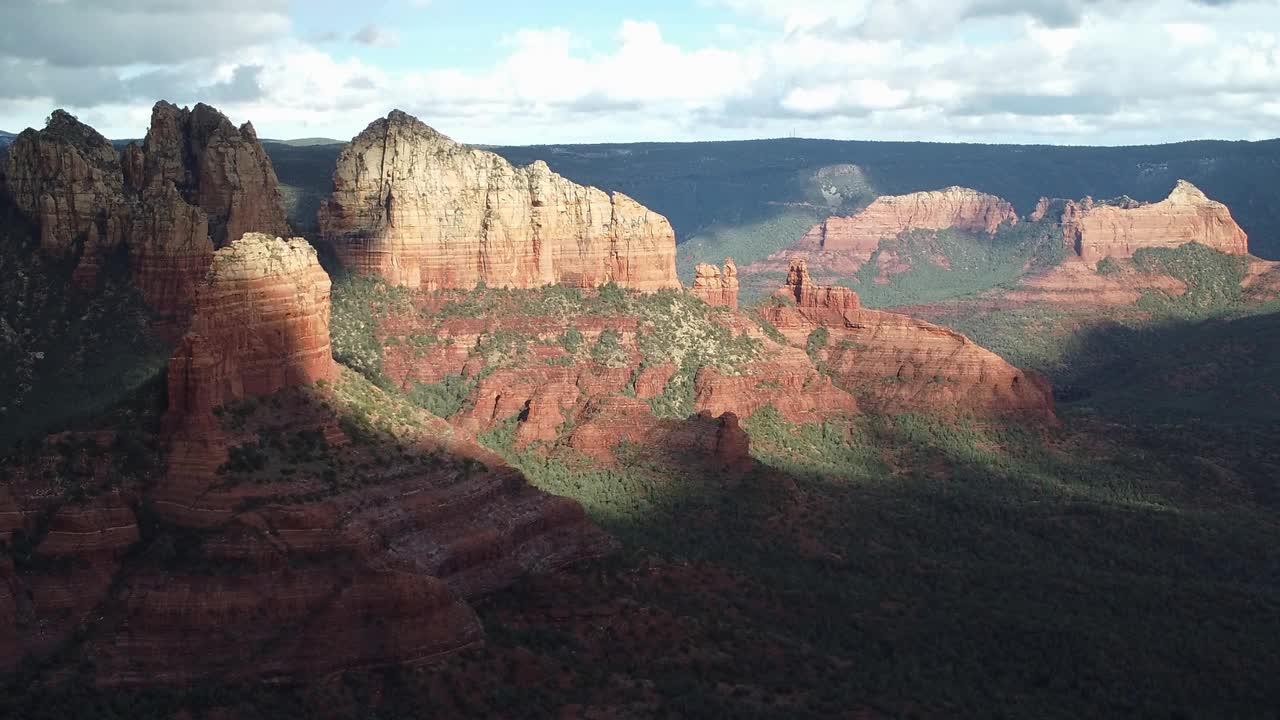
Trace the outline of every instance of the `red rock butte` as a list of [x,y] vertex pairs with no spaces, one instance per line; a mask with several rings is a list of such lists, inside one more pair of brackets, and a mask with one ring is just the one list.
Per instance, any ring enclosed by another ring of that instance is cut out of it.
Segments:
[[[1190,182],[1180,179],[1167,198],[1159,202],[1146,204],[1126,199],[1103,203],[1087,198],[1082,201],[1065,201],[1060,220],[1066,246],[1074,250],[1087,264],[1094,265],[1105,257],[1131,257],[1137,249],[1148,247],[1174,247],[1190,243],[1199,243],[1229,254],[1248,255],[1248,236],[1233,219],[1227,206],[1211,199]],[[1043,199],[1035,214],[1044,217],[1051,204]]]
[[302,237],[285,240],[251,232],[215,253],[209,275],[197,291],[196,310],[190,327],[169,364],[168,381],[171,418],[211,420],[214,408],[251,396],[267,395],[285,388],[333,379],[338,371],[330,349],[330,279],[319,264],[315,251]]
[[344,265],[358,272],[379,275],[395,285],[428,289],[470,289],[482,283],[492,287],[529,288],[553,284],[592,287],[610,283],[645,291],[680,287],[675,268],[675,235],[668,220],[624,195],[578,185],[553,172],[542,160],[520,169],[493,153],[460,145],[404,112],[397,111],[372,123],[341,152],[334,172],[332,197],[320,207],[318,221],[322,239],[332,245]]

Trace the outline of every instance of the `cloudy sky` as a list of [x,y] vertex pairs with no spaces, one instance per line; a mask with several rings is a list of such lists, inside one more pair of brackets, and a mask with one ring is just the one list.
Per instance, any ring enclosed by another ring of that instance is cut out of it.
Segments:
[[462,141],[497,144],[754,138],[788,136],[1024,143],[1127,144],[1203,138],[1258,139],[1280,136],[1280,0],[648,0],[623,3],[609,0],[93,0],[0,0],[0,131],[40,126],[52,108],[65,107],[113,138],[140,137],[155,99],[213,103],[238,122],[251,119],[262,137],[349,137],[396,106]]

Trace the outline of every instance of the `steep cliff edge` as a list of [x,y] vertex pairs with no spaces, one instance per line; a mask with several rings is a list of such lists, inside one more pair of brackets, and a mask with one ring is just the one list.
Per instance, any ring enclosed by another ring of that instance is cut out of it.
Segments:
[[212,418],[212,409],[253,396],[268,395],[285,388],[334,379],[338,370],[332,358],[329,333],[330,280],[318,263],[314,249],[301,237],[287,241],[252,232],[216,253],[209,279],[197,293],[198,312],[169,365],[168,379],[170,410],[174,423],[193,418]]
[[518,169],[495,154],[460,145],[407,114],[397,111],[371,124],[342,151],[335,171],[332,197],[320,207],[318,221],[322,239],[332,244],[344,264],[360,273],[380,275],[394,285],[432,289],[469,289],[481,284],[497,287],[530,288],[553,283],[592,288],[609,282],[645,291],[680,287],[675,270],[675,237],[668,220],[625,196],[575,184],[552,172],[543,161]]

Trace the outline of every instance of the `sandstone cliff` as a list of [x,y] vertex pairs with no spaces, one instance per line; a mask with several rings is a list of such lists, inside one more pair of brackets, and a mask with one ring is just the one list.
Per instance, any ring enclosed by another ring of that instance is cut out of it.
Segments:
[[[171,362],[170,399],[163,453],[145,453],[143,459],[156,465],[140,471],[111,466],[113,438],[98,439],[81,464],[75,452],[63,447],[20,468],[0,490],[0,539],[19,542],[34,562],[0,562],[0,669],[12,670],[22,659],[57,670],[66,657],[95,659],[77,670],[102,686],[188,685],[203,680],[309,680],[349,669],[420,662],[479,643],[484,630],[466,601],[527,576],[610,551],[614,542],[587,521],[577,502],[544,494],[464,433],[336,366],[329,352],[329,281],[306,243],[250,234],[217,252],[208,277],[199,289],[192,327]],[[88,489],[90,502],[66,500],[49,467],[78,467],[77,487]],[[734,448],[736,425],[708,427],[709,447]]]
[[288,387],[311,384],[319,380],[333,380],[338,370],[331,355],[329,331],[330,279],[320,266],[313,248],[301,237],[287,241],[267,235],[251,233],[215,253],[211,273],[197,292],[197,313],[169,365],[168,379],[170,411],[175,421],[212,417],[213,409],[247,397],[267,395]]
[[142,182],[132,181],[139,189],[154,183],[172,182],[189,204],[199,207],[209,216],[209,236],[218,248],[252,231],[286,237],[288,229],[275,171],[249,122],[236,129],[226,116],[202,102],[189,110],[161,101],[153,109],[150,127],[141,149],[143,174]]
[[[847,289],[813,286],[804,259],[793,260],[787,283],[776,295],[785,302],[775,302],[763,310],[766,318],[794,344],[808,343],[815,359],[836,381],[837,385],[852,393],[864,408],[892,412],[930,412],[989,417],[1012,416],[1054,423],[1052,388],[1039,376],[1018,369],[959,333],[896,313],[859,309],[856,295]],[[810,343],[810,338],[826,337],[824,342]],[[812,334],[821,327],[826,336]]]
[[52,257],[62,258],[75,255],[90,234],[106,234],[108,225],[123,200],[123,181],[119,159],[111,143],[94,130],[62,110],[54,110],[44,130],[28,129],[21,133],[9,149],[5,172],[7,189],[19,209],[39,224],[41,251]]
[[1141,204],[1126,198],[1119,202],[1097,203],[1088,198],[1080,202],[1066,201],[1060,219],[1064,235],[1064,244],[1092,266],[1105,257],[1131,257],[1136,250],[1143,247],[1173,247],[1194,242],[1203,244],[1229,254],[1243,255],[1248,253],[1247,235],[1235,222],[1226,206],[1210,199],[1191,183],[1180,179],[1167,198],[1157,203]]
[[695,268],[695,279],[689,291],[710,305],[738,309],[739,282],[737,275],[737,268],[732,258],[726,258],[723,271],[712,264],[700,263]]
[[1249,251],[1248,237],[1231,216],[1229,207],[1207,197],[1199,188],[1186,181],[1179,181],[1165,200],[1145,204],[1126,197],[1099,203],[1088,196],[1083,200],[1052,200],[1043,197],[1030,217],[1035,223],[1042,219],[1051,219],[1062,226],[1062,245],[1092,266],[1104,258],[1131,258],[1140,247],[1174,247],[1194,241],[1232,255],[1247,255]]
[[579,186],[552,172],[543,161],[518,169],[493,153],[462,146],[401,111],[372,123],[343,150],[334,172],[334,194],[320,209],[318,220],[322,238],[333,245],[344,264],[359,272],[381,275],[393,284],[430,289],[471,288],[481,283],[497,287],[535,287],[557,283],[585,287],[608,283],[643,290],[680,287],[676,274],[674,233],[667,220],[625,196]]
[[136,285],[146,302],[165,320],[167,332],[181,327],[190,315],[195,286],[207,270],[215,247],[253,230],[279,235],[288,234],[274,171],[249,124],[236,130],[224,116],[204,104],[188,111],[162,101],[154,106],[150,129],[142,146],[130,145],[120,155],[101,135],[63,111],[54,111],[44,131],[26,130],[13,145],[6,164],[7,188],[17,206],[40,225],[42,251],[51,258],[78,258],[73,280],[82,288],[92,287],[108,254],[124,251]]
[[872,256],[883,242],[912,230],[938,230],[953,229],[993,235],[1002,224],[1016,224],[1018,217],[1012,205],[1003,199],[967,188],[951,187],[938,191],[919,192],[900,196],[881,196],[860,212],[848,217],[832,217],[817,225],[790,247],[744,269],[748,273],[784,271],[793,257],[803,258],[818,271],[845,275],[857,272]]
[[1018,217],[1012,206],[1002,199],[966,188],[952,187],[939,191],[919,192],[901,196],[882,196],[858,213],[847,218],[832,217],[814,228],[794,247],[806,250],[848,253],[868,259],[882,240],[894,238],[906,231],[918,229],[933,230],[954,229],[994,234],[1002,223],[1017,223]]

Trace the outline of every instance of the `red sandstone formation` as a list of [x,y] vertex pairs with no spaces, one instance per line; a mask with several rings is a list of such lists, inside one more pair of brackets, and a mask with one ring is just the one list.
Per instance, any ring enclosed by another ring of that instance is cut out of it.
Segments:
[[1187,291],[1185,282],[1169,276],[1140,274],[1131,268],[1124,268],[1116,274],[1106,275],[1099,273],[1078,257],[1070,256],[1059,264],[1022,277],[1014,288],[1000,293],[999,297],[1004,301],[1032,303],[1044,303],[1074,308],[1105,307],[1131,305],[1140,299],[1144,290],[1157,290],[1176,297]]
[[78,245],[92,235],[107,234],[109,224],[123,198],[123,183],[118,155],[108,140],[63,110],[54,110],[43,132],[27,128],[9,148],[6,170],[6,186],[17,207],[39,224],[41,250],[48,256],[61,258],[75,255]]
[[875,253],[883,241],[893,239],[907,231],[953,229],[993,235],[1003,223],[1018,223],[1018,217],[1012,205],[1003,199],[967,188],[952,187],[937,191],[920,192],[899,196],[881,196],[861,211],[849,217],[831,217],[815,227],[790,247],[744,269],[748,274],[784,270],[792,257],[801,258],[822,271],[845,275],[857,272]]
[[6,170],[7,186],[18,207],[40,224],[42,250],[51,257],[80,257],[73,277],[78,287],[93,287],[106,254],[125,248],[134,280],[145,301],[163,318],[179,327],[190,315],[195,287],[208,269],[214,248],[251,230],[282,235],[287,232],[275,174],[250,124],[236,130],[223,115],[203,104],[190,111],[160,101],[153,109],[151,128],[142,146],[130,144],[121,155],[99,134],[63,111],[54,111],[45,130],[24,132],[11,148]]
[[932,230],[955,229],[994,234],[1002,223],[1017,223],[1018,218],[1012,206],[1002,199],[966,188],[951,187],[940,191],[921,192],[900,196],[883,196],[855,215],[845,218],[830,218],[814,228],[796,244],[795,249],[845,253],[868,259],[883,240],[894,238],[906,231],[918,229]]
[[319,264],[314,250],[302,237],[286,240],[252,232],[215,253],[208,279],[197,291],[197,313],[170,363],[168,376],[170,411],[177,419],[212,418],[212,409],[251,396],[268,395],[284,388],[334,379],[337,369],[330,350],[329,317],[330,280]]
[[[131,181],[138,189],[150,184],[171,182],[191,204],[201,208],[209,217],[211,239],[218,248],[236,240],[249,231],[286,237],[288,230],[275,172],[250,123],[245,123],[237,130],[226,117],[215,109],[202,103],[189,110],[161,101],[153,109],[151,124],[142,147],[143,183]],[[137,159],[125,162],[127,167],[137,167]]]
[[[120,478],[105,452],[86,453],[83,488],[111,488],[86,503],[67,502],[48,480],[63,475],[69,453],[64,448],[0,486],[0,538],[34,548],[40,563],[0,563],[0,670],[11,670],[26,656],[41,661],[69,643],[93,664],[77,670],[108,686],[186,685],[203,680],[296,680],[382,665],[423,662],[481,641],[484,630],[465,600],[508,585],[519,577],[609,552],[614,542],[587,521],[580,504],[535,490],[515,471],[464,433],[347,372],[338,373],[329,349],[329,281],[306,242],[249,234],[219,251],[199,292],[191,328],[171,362],[164,471]],[[738,441],[731,423],[708,421],[703,449],[730,454]],[[138,512],[145,506],[150,534],[139,532]],[[100,448],[111,448],[112,438],[93,441]]]
[[1174,247],[1193,242],[1203,244],[1229,254],[1244,255],[1248,253],[1247,235],[1235,222],[1226,206],[1210,199],[1191,183],[1180,179],[1167,198],[1157,203],[1142,204],[1127,198],[1107,203],[1096,203],[1090,197],[1080,202],[1066,201],[1059,221],[1063,227],[1064,243],[1092,267],[1105,257],[1131,257],[1137,249],[1144,247]]
[[556,283],[589,288],[610,282],[644,291],[681,287],[676,275],[674,232],[666,219],[623,195],[577,185],[552,172],[543,161],[519,169],[492,153],[460,145],[403,112],[397,111],[373,123],[343,150],[334,173],[334,194],[319,210],[319,226],[323,239],[333,245],[345,265],[361,273],[379,274],[395,285],[430,289],[471,288],[482,282],[489,286],[526,288]]
[[726,258],[723,273],[715,265],[704,263],[698,264],[695,269],[696,277],[690,289],[691,293],[710,305],[737,309],[739,305],[738,300],[739,284],[736,265],[731,258]]
[[990,416],[1012,415],[1054,423],[1052,390],[1041,377],[1018,369],[959,333],[896,313],[858,309],[856,295],[841,288],[812,287],[804,260],[795,260],[786,285],[776,296],[791,302],[776,303],[764,309],[765,317],[795,344],[805,343],[816,328],[828,329],[827,345],[814,349],[826,369],[834,375],[839,386],[853,393],[863,407],[886,411],[921,411]]

